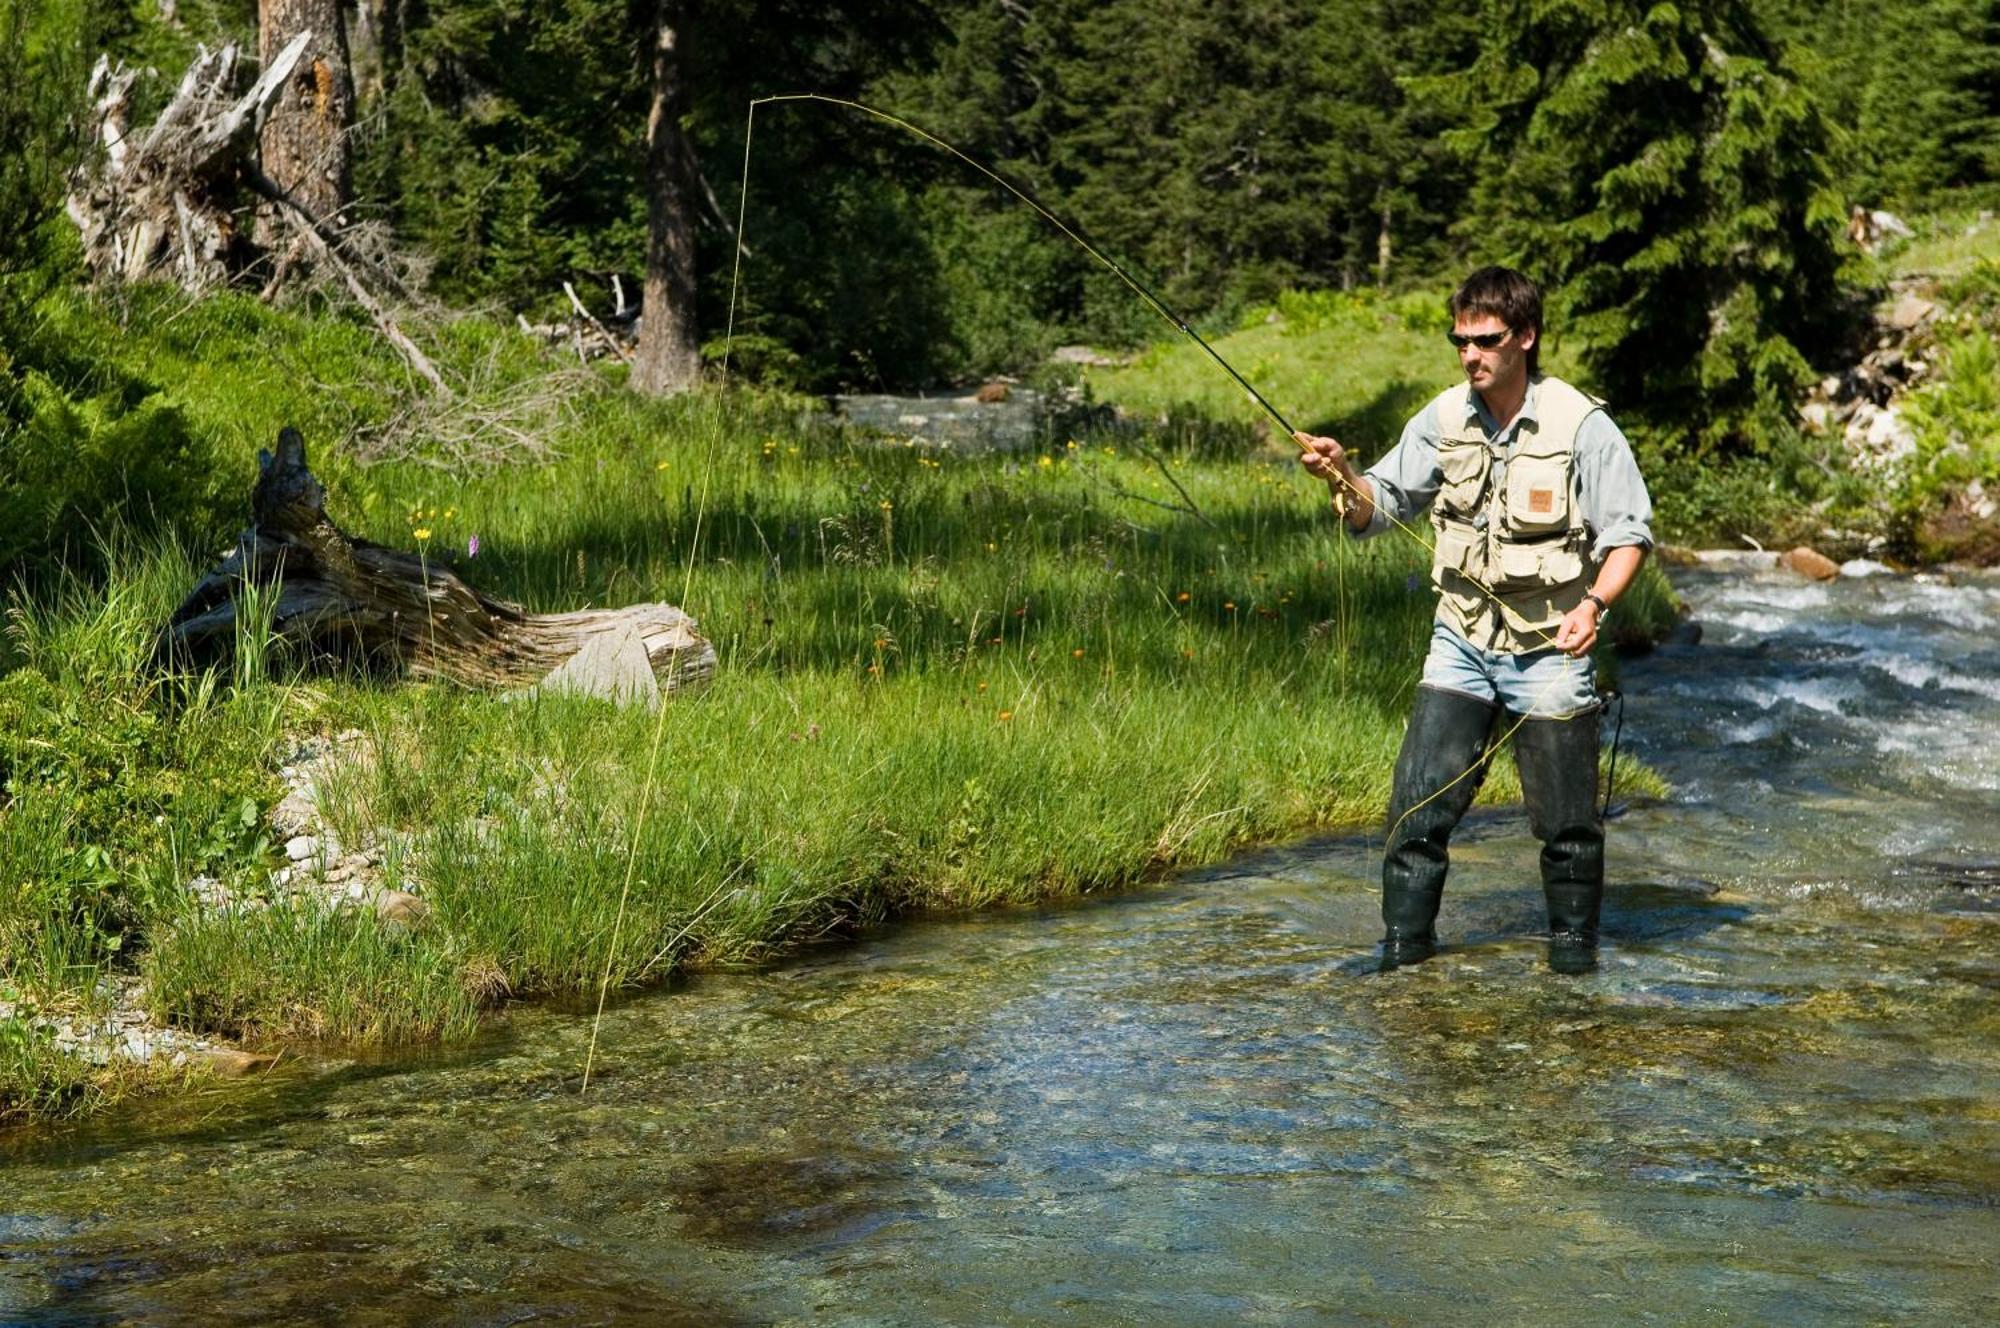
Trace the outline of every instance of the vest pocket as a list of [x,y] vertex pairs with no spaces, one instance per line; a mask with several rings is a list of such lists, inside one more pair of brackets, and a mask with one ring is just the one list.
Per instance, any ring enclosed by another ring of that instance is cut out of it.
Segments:
[[1498,579],[1493,588],[1497,590],[1516,590],[1536,586],[1555,588],[1580,578],[1584,569],[1581,554],[1563,542],[1529,545],[1502,543],[1498,550]]
[[1561,447],[1551,449],[1538,438],[1531,440],[1517,439],[1515,452],[1509,461],[1506,482],[1506,518],[1512,531],[1520,534],[1533,535],[1568,529],[1571,524],[1569,481],[1569,449]]
[[1436,502],[1444,510],[1454,515],[1471,516],[1479,500],[1487,468],[1487,451],[1483,441],[1458,439],[1447,437],[1439,441],[1438,462],[1441,474],[1441,487]]
[[1480,579],[1484,571],[1483,539],[1475,533],[1454,525],[1445,525],[1436,530],[1433,566],[1434,576],[1447,570]]

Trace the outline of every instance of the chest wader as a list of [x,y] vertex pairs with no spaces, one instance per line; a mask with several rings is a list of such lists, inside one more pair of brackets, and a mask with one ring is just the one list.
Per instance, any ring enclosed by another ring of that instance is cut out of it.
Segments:
[[1596,708],[1565,718],[1528,718],[1514,731],[1513,746],[1532,832],[1541,843],[1540,866],[1550,925],[1548,964],[1558,972],[1575,974],[1594,970],[1604,874],[1604,835],[1597,802],[1600,710]]
[[[1450,388],[1437,400],[1441,486],[1432,514],[1436,537],[1432,577],[1440,592],[1439,618],[1486,651],[1520,655],[1550,649],[1556,627],[1581,601],[1588,582],[1587,537],[1576,487],[1574,453],[1577,431],[1599,403],[1555,378],[1537,383],[1537,419],[1517,432],[1498,483],[1495,446],[1484,432],[1467,386]],[[1479,697],[1420,686],[1395,771],[1383,872],[1384,967],[1430,958],[1436,947],[1434,927],[1448,865],[1448,842],[1484,778],[1497,706]],[[1514,745],[1532,830],[1542,843],[1541,867],[1550,920],[1550,964],[1567,973],[1592,968],[1602,889],[1603,834],[1596,812],[1598,716],[1594,707],[1571,717],[1529,719],[1515,730]]]
[[1434,925],[1448,868],[1450,836],[1470,806],[1487,770],[1487,745],[1497,712],[1496,705],[1462,693],[1419,686],[1395,770],[1389,811],[1383,872],[1382,912],[1385,928],[1381,966],[1385,969],[1428,959],[1436,950]]

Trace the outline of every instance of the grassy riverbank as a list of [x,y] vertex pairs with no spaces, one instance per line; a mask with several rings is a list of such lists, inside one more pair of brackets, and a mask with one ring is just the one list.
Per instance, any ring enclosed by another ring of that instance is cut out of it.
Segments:
[[[1422,548],[1400,535],[1358,545],[1336,536],[1320,495],[1281,448],[1063,436],[1024,456],[968,458],[857,438],[800,419],[800,402],[745,394],[645,403],[603,375],[554,370],[501,329],[462,323],[446,338],[446,359],[475,389],[419,426],[435,439],[510,418],[547,450],[537,459],[451,474],[425,454],[362,468],[354,448],[396,424],[395,367],[360,330],[231,301],[144,311],[121,338],[87,308],[64,314],[121,379],[156,384],[158,404],[235,473],[219,489],[247,496],[250,454],[287,422],[301,426],[343,527],[451,563],[480,588],[546,610],[666,598],[693,611],[722,655],[717,682],[650,715],[572,699],[509,703],[447,687],[303,676],[253,642],[232,674],[161,680],[144,664],[151,635],[212,555],[144,524],[141,506],[79,571],[15,590],[0,695],[8,799],[0,807],[0,995],[23,1015],[88,1009],[101,974],[137,971],[158,1021],[256,1042],[299,1037],[385,1045],[464,1035],[505,994],[577,993],[658,980],[682,965],[754,962],[827,933],[910,911],[1022,903],[1120,887],[1254,843],[1378,816],[1430,615]],[[410,930],[355,912],[271,908],[222,914],[197,908],[186,885],[198,873],[256,899],[277,859],[266,825],[280,767],[306,735],[362,732],[325,788],[326,819],[344,843],[386,837],[390,882],[420,887],[432,913]],[[0,1048],[0,1116],[73,1108],[99,1083],[16,1018]],[[1649,577],[1620,616],[1657,627],[1672,616],[1665,583]],[[1504,765],[1487,796],[1513,796]]]

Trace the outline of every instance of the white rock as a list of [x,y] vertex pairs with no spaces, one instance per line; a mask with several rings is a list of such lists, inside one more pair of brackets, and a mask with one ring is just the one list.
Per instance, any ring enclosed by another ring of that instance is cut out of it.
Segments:
[[1891,407],[1879,410],[1868,424],[1866,438],[1868,445],[1879,453],[1884,461],[1891,462],[1901,459],[1915,450],[1915,440],[1913,432],[1895,409]]
[[1905,292],[1897,302],[1889,315],[1891,324],[1899,330],[1910,330],[1935,316],[1937,305],[1911,292]]
[[1912,238],[1914,233],[1910,226],[1901,218],[1895,214],[1880,208],[1869,211],[1869,218],[1876,230],[1881,234]]
[[1841,564],[1839,570],[1842,577],[1867,577],[1893,574],[1893,569],[1879,562],[1864,558],[1854,558]]
[[320,848],[320,843],[317,837],[310,835],[298,835],[286,841],[284,848],[287,858],[294,863],[302,863],[317,856]]
[[1982,479],[1975,478],[1966,487],[1963,492],[1964,501],[1974,517],[1981,520],[1991,519],[2000,508],[2000,501],[1987,493]]
[[1703,565],[1742,570],[1767,570],[1776,567],[1780,554],[1776,550],[1764,550],[1709,549],[1696,551],[1695,557]]
[[532,688],[533,692],[578,694],[602,698],[618,704],[639,703],[651,710],[660,704],[660,689],[645,645],[639,634],[628,625],[612,631],[600,632],[588,638],[581,649]]

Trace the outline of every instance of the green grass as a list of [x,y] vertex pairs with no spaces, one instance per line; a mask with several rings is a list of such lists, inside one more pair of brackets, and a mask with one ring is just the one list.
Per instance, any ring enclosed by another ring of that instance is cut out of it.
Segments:
[[[1207,339],[1217,352],[1278,409],[1295,428],[1338,437],[1370,463],[1394,445],[1406,420],[1442,389],[1460,378],[1455,355],[1442,336],[1450,327],[1443,289],[1387,298],[1366,287],[1353,292],[1288,292],[1274,305],[1253,310],[1234,333]],[[1184,337],[1158,343],[1128,365],[1087,369],[1086,380],[1097,397],[1171,427],[1185,418],[1259,424],[1269,417],[1200,347]],[[1562,377],[1578,373],[1558,339],[1544,347],[1543,368]],[[1275,455],[1290,452],[1282,438],[1271,448]]]
[[1963,276],[1983,262],[2000,262],[2000,223],[1989,217],[1983,220],[1973,211],[1956,211],[1912,219],[1913,238],[1885,245],[1880,262],[1890,276],[1928,275],[1947,278]]
[[[280,424],[299,423],[344,527],[387,544],[424,547],[482,589],[546,611],[665,598],[694,612],[722,658],[715,683],[650,715],[571,698],[507,702],[449,687],[290,676],[283,658],[194,679],[158,680],[146,660],[151,635],[204,561],[163,538],[111,542],[93,571],[17,590],[9,633],[16,671],[0,680],[30,736],[9,751],[0,858],[13,892],[0,902],[0,975],[53,1007],[108,967],[139,967],[158,1017],[231,1036],[393,1044],[463,1035],[501,994],[578,993],[654,981],[684,965],[757,962],[817,936],[917,910],[980,908],[1114,889],[1315,827],[1372,825],[1379,815],[1431,614],[1424,549],[1401,535],[1358,544],[1336,534],[1319,488],[1285,455],[1203,455],[1082,437],[1021,457],[962,458],[870,443],[799,421],[797,401],[732,393],[647,403],[605,376],[570,388],[545,434],[557,455],[545,464],[452,474],[415,460],[363,469],[346,456],[344,432],[376,429],[401,403],[266,385],[310,351],[328,382],[395,381],[394,365],[366,339],[223,299],[102,346],[114,371],[157,383],[221,450],[268,445]],[[198,869],[253,892],[273,853],[258,833],[278,762],[301,733],[352,728],[369,739],[327,788],[328,815],[344,841],[393,831],[392,870],[422,884],[432,915],[412,930],[288,907],[213,917],[191,908],[183,884]],[[548,370],[500,330],[469,323],[452,331],[445,358],[494,375],[484,390],[507,391]],[[1670,622],[1672,593],[1651,580],[1622,617]],[[0,1101],[33,1104],[39,1082],[0,1069]],[[1332,392],[1323,410],[1360,417],[1370,403]],[[1514,796],[1504,767],[1484,796]]]
[[86,1063],[57,1049],[49,1032],[33,1028],[23,1019],[0,1020],[0,1127],[31,1120],[52,1118],[87,1111],[102,1105],[113,1094],[111,1080]]

